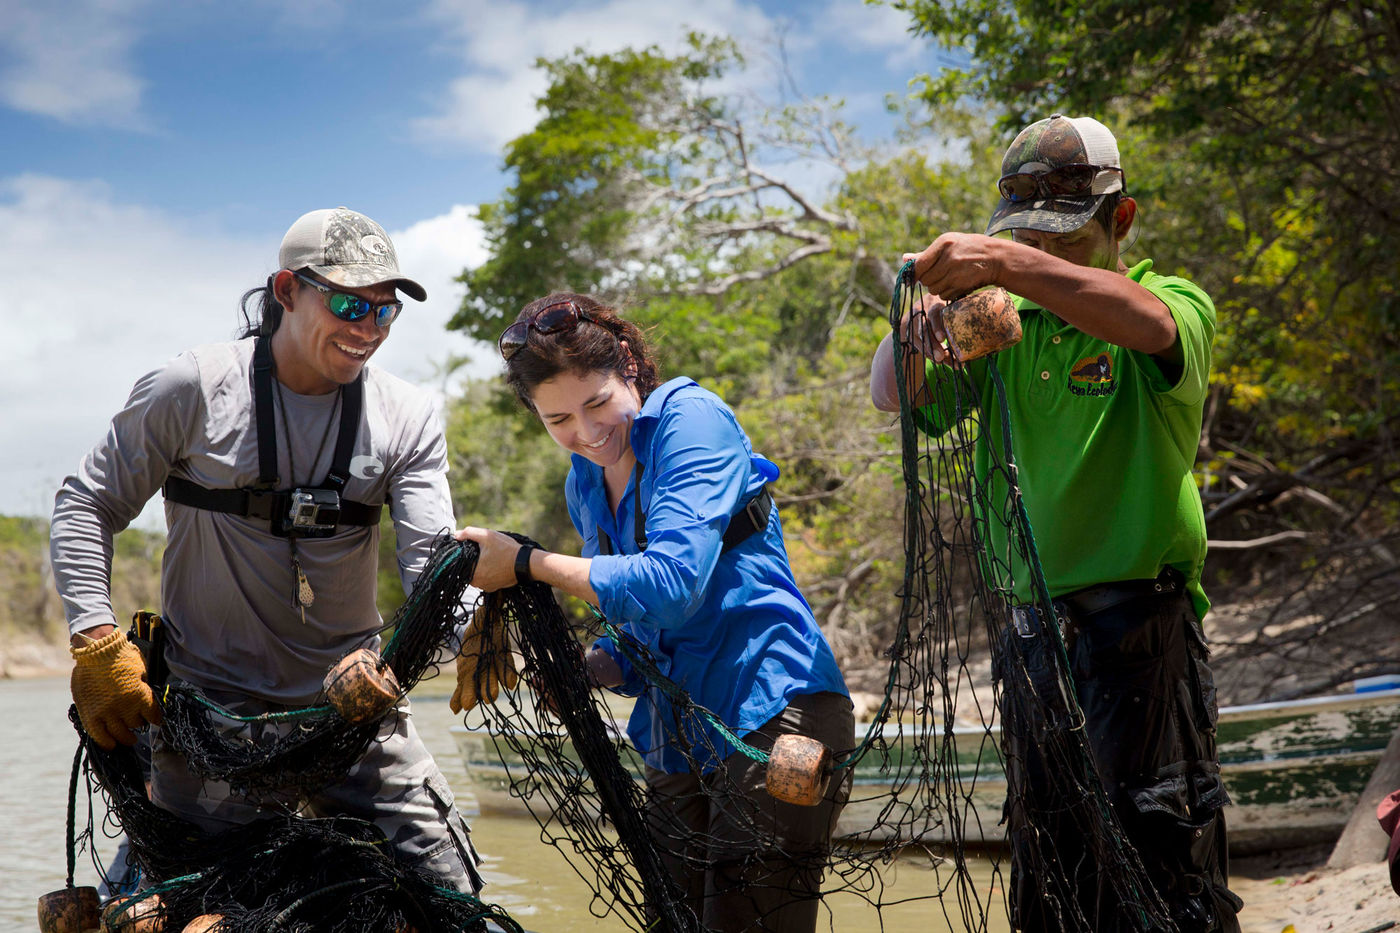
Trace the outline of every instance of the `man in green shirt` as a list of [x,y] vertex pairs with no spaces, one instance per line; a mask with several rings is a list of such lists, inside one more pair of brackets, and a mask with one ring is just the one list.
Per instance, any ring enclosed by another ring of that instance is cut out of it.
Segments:
[[[1094,119],[1054,115],[1023,129],[1004,156],[999,201],[985,234],[944,233],[920,253],[906,255],[930,299],[904,318],[902,329],[914,364],[896,372],[891,335],[882,342],[872,364],[872,398],[879,409],[897,412],[901,377],[923,430],[940,435],[956,420],[939,382],[959,378],[982,404],[974,470],[993,503],[1006,500],[1005,473],[993,469],[988,439],[1003,437],[1002,415],[986,360],[954,361],[940,315],[946,302],[988,285],[1002,286],[1017,297],[1023,339],[995,356],[1005,387],[1019,483],[1049,593],[1066,619],[1065,634],[1075,688],[1100,776],[1117,817],[1181,930],[1237,932],[1240,901],[1228,890],[1221,786],[1214,739],[1214,688],[1199,622],[1210,605],[1199,583],[1207,546],[1202,506],[1191,472],[1199,439],[1215,324],[1215,306],[1201,289],[1183,278],[1156,274],[1149,259],[1129,268],[1118,254],[1136,216],[1111,131]],[[1028,870],[1012,820],[1012,923],[1021,930],[1059,929],[1056,915]],[[1016,600],[1033,603],[1032,572],[1008,543],[1006,527],[994,521],[988,528],[990,553],[1009,556]],[[1093,861],[1075,858],[1076,839],[1055,839],[1060,864],[1081,869],[1075,883],[1092,886]]]

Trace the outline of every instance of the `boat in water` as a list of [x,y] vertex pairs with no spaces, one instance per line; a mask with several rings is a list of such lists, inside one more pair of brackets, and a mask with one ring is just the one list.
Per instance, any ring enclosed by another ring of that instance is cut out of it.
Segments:
[[[1233,802],[1226,812],[1231,854],[1246,855],[1333,841],[1339,836],[1391,737],[1400,729],[1400,688],[1221,708],[1216,741],[1224,782]],[[933,842],[962,838],[968,845],[1004,845],[1003,805],[1006,790],[997,727],[940,729],[930,744],[950,743],[954,766],[931,776],[943,803],[934,809],[914,797],[913,782],[901,787],[907,756],[916,753],[920,728],[909,724],[886,723],[856,765],[851,798],[838,823],[837,835],[853,841],[886,842],[891,836]],[[455,726],[452,731],[465,764],[467,785],[482,811],[520,815],[543,799],[534,790],[524,761],[480,724]],[[605,722],[614,740],[625,742],[625,715]],[[624,763],[635,779],[642,779],[637,756],[623,754]],[[567,754],[571,749],[565,736],[541,735],[543,741],[561,743]],[[858,725],[857,743],[866,738],[866,728]]]

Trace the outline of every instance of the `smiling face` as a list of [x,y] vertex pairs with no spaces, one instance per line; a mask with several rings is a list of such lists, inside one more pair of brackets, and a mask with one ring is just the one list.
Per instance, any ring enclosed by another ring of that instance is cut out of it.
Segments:
[[530,398],[545,428],[556,443],[565,450],[582,456],[610,472],[629,472],[636,461],[630,446],[630,428],[641,407],[641,399],[633,383],[625,381],[613,371],[592,371],[584,373],[565,371],[535,387]]
[[[358,378],[365,363],[389,334],[390,328],[376,326],[373,313],[355,322],[340,320],[327,309],[323,295],[313,287],[301,282],[286,269],[277,274],[273,288],[284,309],[282,321],[272,339],[279,381],[293,391],[302,394],[326,394]],[[394,285],[386,283],[362,288],[335,287],[341,291],[364,298],[377,305],[397,300]]]

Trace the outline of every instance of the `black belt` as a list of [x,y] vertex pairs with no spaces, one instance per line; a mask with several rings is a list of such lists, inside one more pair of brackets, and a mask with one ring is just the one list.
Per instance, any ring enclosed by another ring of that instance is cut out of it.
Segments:
[[1181,572],[1170,566],[1165,566],[1155,579],[1118,581],[1090,586],[1059,597],[1055,601],[1063,603],[1078,615],[1090,615],[1113,607],[1125,602],[1147,596],[1167,596],[1183,590],[1185,580]]

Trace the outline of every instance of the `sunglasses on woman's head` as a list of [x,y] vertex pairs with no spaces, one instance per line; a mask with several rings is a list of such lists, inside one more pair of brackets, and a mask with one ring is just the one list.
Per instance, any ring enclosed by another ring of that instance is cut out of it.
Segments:
[[998,191],[1005,200],[1015,203],[1039,197],[1048,199],[1058,197],[1086,197],[1092,195],[1094,182],[1100,172],[1116,172],[1125,183],[1125,177],[1121,168],[1114,166],[1099,166],[1082,163],[1074,163],[1043,172],[1017,172],[1002,176],[998,183]]
[[598,324],[596,320],[581,309],[571,299],[547,305],[528,319],[518,321],[507,327],[498,340],[498,348],[504,360],[508,362],[521,349],[527,345],[529,329],[547,335],[572,330],[582,321]]
[[402,301],[395,301],[377,305],[363,298],[339,291],[300,272],[292,271],[295,277],[320,292],[326,308],[336,317],[347,322],[357,322],[373,312],[376,325],[380,327],[389,327],[403,309]]

